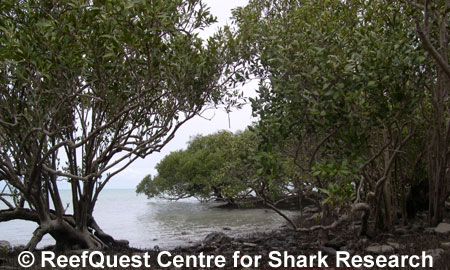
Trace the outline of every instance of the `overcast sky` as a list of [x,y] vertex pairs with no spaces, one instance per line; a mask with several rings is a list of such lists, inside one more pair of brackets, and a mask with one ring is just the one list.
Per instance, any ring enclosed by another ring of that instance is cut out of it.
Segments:
[[[155,153],[144,159],[138,159],[126,169],[112,179],[105,188],[115,189],[122,188],[135,188],[144,176],[149,174],[156,175],[155,165],[166,155],[173,151],[186,148],[186,144],[192,136],[199,134],[205,135],[214,133],[220,130],[227,130],[233,132],[245,129],[252,121],[250,104],[243,107],[240,111],[236,109],[228,115],[222,110],[209,110],[204,114],[204,118],[198,116],[190,120],[181,127],[177,132],[173,140],[168,143],[160,153]],[[219,27],[230,23],[231,11],[234,7],[246,5],[247,0],[203,0],[210,8],[211,13],[217,17],[218,22],[201,33],[201,37],[206,37],[212,34]],[[247,85],[242,89],[245,96],[254,96],[256,84],[252,83]],[[230,117],[230,126],[227,118]],[[211,120],[204,119],[213,117]]]

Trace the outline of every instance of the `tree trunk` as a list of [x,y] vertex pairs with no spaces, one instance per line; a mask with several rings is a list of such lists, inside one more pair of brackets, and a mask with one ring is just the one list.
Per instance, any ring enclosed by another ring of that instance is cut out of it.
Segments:
[[[450,111],[448,105],[448,97],[450,93],[450,68],[448,56],[448,17],[450,5],[450,1],[438,1],[434,3],[430,1],[425,1],[423,8],[423,22],[421,23],[416,19],[417,30],[424,48],[428,51],[435,61],[437,73],[437,79],[435,84],[427,88],[431,95],[431,103],[433,110],[433,114],[430,122],[431,128],[431,139],[429,142],[428,154],[429,196],[429,221],[432,225],[436,225],[442,221],[446,198],[448,193],[448,189],[450,174],[448,169],[450,150],[450,119],[447,118]],[[433,9],[445,11],[443,12],[433,13]],[[429,14],[433,14],[432,20]],[[436,7],[432,8],[433,3]]]

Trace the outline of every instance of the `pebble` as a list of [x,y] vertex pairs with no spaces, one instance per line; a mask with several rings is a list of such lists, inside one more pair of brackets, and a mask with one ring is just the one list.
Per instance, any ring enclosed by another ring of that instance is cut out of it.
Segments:
[[322,251],[327,255],[331,256],[335,256],[336,254],[336,250],[333,248],[325,246],[323,246],[321,247],[321,251]]
[[203,241],[203,242],[205,245],[215,243],[227,243],[231,242],[231,238],[225,234],[220,232],[213,232],[209,234],[208,234]]
[[402,248],[400,244],[395,242],[387,242],[388,245],[393,247],[393,248],[397,249],[397,250]]
[[338,236],[338,237],[335,238],[331,240],[326,242],[325,245],[326,246],[331,247],[337,249],[338,249],[346,244],[346,241],[342,238]]
[[372,245],[366,248],[366,252],[377,254],[390,254],[394,253],[395,249],[392,246],[388,245]]
[[435,232],[439,234],[449,234],[450,232],[450,224],[446,223],[441,223],[435,228]]
[[444,256],[445,252],[443,249],[439,248],[435,249],[431,249],[426,251],[426,254],[431,255],[434,259],[435,260],[439,260],[442,256],[443,254]]

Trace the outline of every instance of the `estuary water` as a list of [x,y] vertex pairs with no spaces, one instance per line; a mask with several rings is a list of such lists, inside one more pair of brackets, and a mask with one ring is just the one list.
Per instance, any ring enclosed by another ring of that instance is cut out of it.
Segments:
[[[221,231],[229,235],[238,235],[243,236],[269,230],[277,230],[284,224],[284,220],[277,214],[270,210],[258,209],[223,209],[215,207],[221,203],[201,203],[194,199],[187,199],[180,201],[170,201],[158,199],[148,199],[143,195],[137,195],[133,189],[112,189],[102,191],[95,208],[94,215],[98,223],[104,231],[117,239],[125,239],[130,241],[130,246],[141,248],[153,248],[156,244],[161,248],[171,248],[181,245],[188,245],[193,242],[200,241],[208,234],[212,232]],[[12,221],[0,223],[0,240],[7,240],[13,245],[23,245],[27,243],[36,227],[35,223],[23,221]],[[70,190],[62,190],[61,192],[64,203],[70,207]],[[47,235],[41,242],[38,247],[42,247],[54,243],[53,239]],[[226,227],[226,232],[222,229]]]

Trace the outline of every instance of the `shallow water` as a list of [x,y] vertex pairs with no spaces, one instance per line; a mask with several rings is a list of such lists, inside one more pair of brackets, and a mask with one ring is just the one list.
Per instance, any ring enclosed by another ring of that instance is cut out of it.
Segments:
[[[177,202],[154,199],[149,200],[143,195],[137,196],[133,189],[125,190],[104,190],[100,196],[95,209],[94,215],[98,223],[104,231],[110,234],[115,238],[129,240],[131,246],[142,248],[152,248],[156,245],[162,248],[169,248],[201,240],[209,233],[215,231],[223,231],[224,226],[230,229],[224,232],[229,235],[246,235],[264,231],[278,229],[284,224],[284,220],[277,214],[271,211],[262,209],[249,209],[241,210],[216,208],[221,203],[200,203],[193,199],[189,199]],[[0,240],[7,240],[13,245],[21,245],[26,244],[36,226],[34,223],[23,221],[13,221],[0,224]],[[51,237],[46,236],[39,245],[40,247],[55,243]],[[70,202],[70,191],[65,190],[61,192],[64,203]]]

